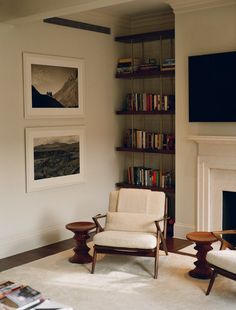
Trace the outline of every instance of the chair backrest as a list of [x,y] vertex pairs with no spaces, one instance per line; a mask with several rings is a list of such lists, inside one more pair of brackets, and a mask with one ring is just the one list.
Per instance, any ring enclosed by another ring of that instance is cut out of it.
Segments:
[[[115,230],[138,231],[142,231],[155,232],[156,228],[153,220],[161,219],[165,214],[165,193],[156,191],[137,189],[121,189],[118,191],[111,191],[109,199],[109,211],[107,214],[107,218],[105,228],[105,230]],[[163,229],[163,223],[160,223],[161,229]]]
[[165,192],[160,192],[148,190],[136,189],[122,189],[110,192],[109,201],[109,212],[119,212],[140,213],[155,214],[160,217],[164,216],[165,210]]

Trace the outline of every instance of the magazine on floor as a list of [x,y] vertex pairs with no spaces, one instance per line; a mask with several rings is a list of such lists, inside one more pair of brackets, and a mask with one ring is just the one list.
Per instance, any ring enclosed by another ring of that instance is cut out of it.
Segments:
[[42,296],[40,292],[27,285],[28,286],[20,286],[10,281],[6,281],[6,282],[0,284],[0,303],[1,307],[0,309],[5,307],[5,309],[14,309],[23,310],[38,304],[42,301]]

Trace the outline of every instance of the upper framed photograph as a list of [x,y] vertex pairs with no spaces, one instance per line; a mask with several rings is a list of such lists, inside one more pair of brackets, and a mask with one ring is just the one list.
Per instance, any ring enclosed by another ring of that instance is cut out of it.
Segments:
[[53,118],[76,117],[84,117],[84,60],[80,59],[27,53],[23,53],[24,94],[25,118]]
[[84,146],[85,142],[84,131],[84,126],[70,126],[66,127],[48,127],[26,128],[26,175],[27,185],[26,192],[36,191],[56,187],[69,185],[84,181],[84,163],[85,153]]

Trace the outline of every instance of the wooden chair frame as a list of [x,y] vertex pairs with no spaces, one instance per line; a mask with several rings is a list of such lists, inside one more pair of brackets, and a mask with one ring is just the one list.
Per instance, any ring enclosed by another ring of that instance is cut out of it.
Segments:
[[[225,270],[216,266],[212,264],[209,265],[213,268],[213,270],[212,274],[206,293],[206,295],[209,295],[215,280],[215,279],[218,273],[226,277],[236,281],[236,274]],[[232,250],[236,250],[236,248],[228,242],[221,237],[222,234],[236,234],[236,230],[225,230],[221,231],[215,231],[211,233],[221,242],[220,250],[224,250],[227,248],[231,249]]]
[[[166,255],[168,255],[168,252],[165,239],[167,222],[168,218],[168,217],[164,216],[162,219],[158,220],[155,221],[156,229],[157,229],[156,233],[157,245],[155,248],[151,249],[144,249],[113,247],[94,245],[94,249],[92,267],[91,273],[93,274],[95,272],[95,268],[97,255],[98,253],[109,254],[127,255],[134,256],[153,257],[155,258],[154,269],[154,278],[157,279],[158,275],[158,269],[159,255],[160,243],[161,243]],[[99,214],[92,218],[93,219],[96,225],[96,233],[100,232],[104,230],[99,222],[99,219],[104,218],[107,216]],[[161,230],[159,223],[161,222],[164,221],[164,235]]]

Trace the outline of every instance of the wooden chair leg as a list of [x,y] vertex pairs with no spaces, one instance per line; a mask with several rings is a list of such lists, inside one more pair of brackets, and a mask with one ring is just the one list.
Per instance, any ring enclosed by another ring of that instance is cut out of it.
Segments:
[[156,253],[155,257],[154,272],[154,279],[157,279],[158,275],[158,271],[159,257],[159,252],[160,240],[160,236],[158,232],[157,239]]
[[168,255],[168,251],[165,239],[161,231],[160,234],[163,250],[164,249],[166,255]]
[[95,246],[94,247],[94,251],[93,255],[92,268],[91,273],[94,274],[96,262],[97,256],[97,254]]
[[206,292],[206,295],[209,295],[210,292],[214,283],[217,273],[216,274],[215,270],[213,270],[211,278],[209,284],[208,288]]

